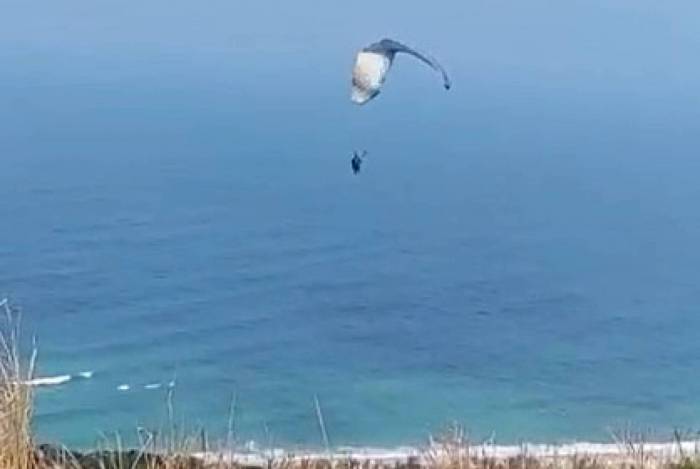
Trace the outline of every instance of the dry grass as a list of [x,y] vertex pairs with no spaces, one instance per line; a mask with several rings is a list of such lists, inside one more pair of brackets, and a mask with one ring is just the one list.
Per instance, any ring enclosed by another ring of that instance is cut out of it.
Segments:
[[584,455],[577,455],[566,457],[534,457],[529,455],[526,446],[521,446],[518,456],[497,457],[490,454],[487,450],[489,446],[494,444],[493,436],[486,440],[476,443],[471,442],[462,426],[454,424],[437,437],[431,437],[428,446],[422,450],[422,468],[431,469],[601,469],[606,466],[599,463],[598,458]]
[[33,377],[36,354],[36,348],[30,353],[30,359],[26,362],[22,361],[23,354],[21,350],[20,321],[19,313],[13,311],[6,300],[1,300],[0,305],[0,311],[2,318],[2,326],[0,330],[0,469],[32,469],[34,465],[32,432],[31,428],[33,401],[32,388],[24,383]]

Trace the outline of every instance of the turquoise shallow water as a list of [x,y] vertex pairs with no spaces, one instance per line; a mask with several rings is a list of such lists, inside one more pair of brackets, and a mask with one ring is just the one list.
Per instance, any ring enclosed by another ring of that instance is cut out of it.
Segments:
[[[461,421],[478,436],[495,432],[500,441],[607,439],[608,428],[627,424],[664,430],[700,424],[698,361],[700,233],[697,112],[687,96],[623,83],[564,83],[552,90],[537,78],[516,82],[494,69],[469,76],[470,84],[446,94],[420,73],[398,81],[370,107],[359,109],[349,105],[343,65],[322,75],[313,96],[288,92],[280,87],[237,87],[170,63],[156,65],[181,71],[164,81],[148,74],[42,76],[39,72],[1,78],[11,112],[2,111],[0,190],[0,291],[25,312],[25,327],[39,336],[42,376],[93,370],[94,376],[39,391],[36,425],[42,438],[89,446],[101,431],[119,430],[128,436],[138,425],[157,426],[165,415],[165,389],[145,390],[144,385],[175,380],[177,412],[192,425],[205,424],[214,435],[223,435],[231,393],[238,393],[241,438],[263,439],[265,425],[280,444],[319,444],[312,396],[318,394],[334,444],[387,445],[417,442],[448,421]],[[354,148],[367,148],[370,153],[360,176],[352,176],[348,162]],[[412,89],[436,91],[434,95],[411,94]]]

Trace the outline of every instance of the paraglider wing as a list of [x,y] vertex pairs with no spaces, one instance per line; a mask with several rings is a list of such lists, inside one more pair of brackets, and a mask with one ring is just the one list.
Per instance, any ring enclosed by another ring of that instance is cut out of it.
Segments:
[[383,39],[377,43],[372,44],[363,50],[369,52],[373,52],[386,55],[392,60],[394,55],[398,52],[406,53],[415,57],[428,65],[435,70],[441,73],[443,80],[443,87],[448,90],[451,88],[451,81],[444,68],[433,58],[427,56],[399,42],[389,39]]

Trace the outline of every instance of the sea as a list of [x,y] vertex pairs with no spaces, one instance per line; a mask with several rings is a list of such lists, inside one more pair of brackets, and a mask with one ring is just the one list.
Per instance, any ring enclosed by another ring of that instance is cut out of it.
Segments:
[[[610,79],[593,71],[582,78],[552,69],[533,74],[516,66],[453,70],[454,89],[445,92],[429,69],[409,61],[397,63],[382,94],[362,108],[349,102],[349,57],[341,57],[316,74],[313,60],[295,63],[289,80],[278,78],[274,63],[261,63],[258,75],[235,75],[236,65],[177,56],[110,57],[77,54],[72,63],[37,48],[34,55],[3,53],[13,67],[2,74],[0,148],[0,293],[22,316],[25,344],[35,335],[39,350],[37,377],[71,377],[58,385],[36,387],[35,428],[41,440],[88,448],[118,431],[127,442],[142,428],[206,429],[212,440],[226,437],[231,419],[237,441],[313,448],[324,445],[318,421],[321,413],[331,445],[388,446],[420,443],[455,422],[477,439],[492,437],[501,442],[608,441],[615,429],[632,428],[667,435],[675,428],[696,429],[700,423],[700,183],[700,114],[691,87],[661,87],[664,77],[639,82],[619,72]],[[351,172],[352,151],[368,151],[359,175]]]

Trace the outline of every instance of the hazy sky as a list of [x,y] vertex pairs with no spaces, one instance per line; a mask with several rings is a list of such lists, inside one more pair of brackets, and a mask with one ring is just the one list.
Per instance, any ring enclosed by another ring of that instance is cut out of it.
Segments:
[[699,3],[690,1],[611,0],[603,1],[527,1],[461,0],[418,2],[367,1],[339,2],[301,0],[281,2],[220,0],[203,2],[163,1],[138,2],[80,1],[45,2],[41,5],[4,0],[0,20],[0,53],[5,77],[38,71],[37,81],[63,76],[105,78],[110,75],[147,75],[157,69],[176,69],[183,73],[236,73],[232,80],[243,83],[264,79],[292,79],[319,71],[325,76],[346,75],[356,48],[387,35],[429,51],[441,59],[454,75],[458,86],[468,88],[470,80],[504,75],[515,81],[551,80],[554,87],[576,82],[633,82],[640,86],[662,85],[694,89],[700,74],[697,57],[700,50]]

